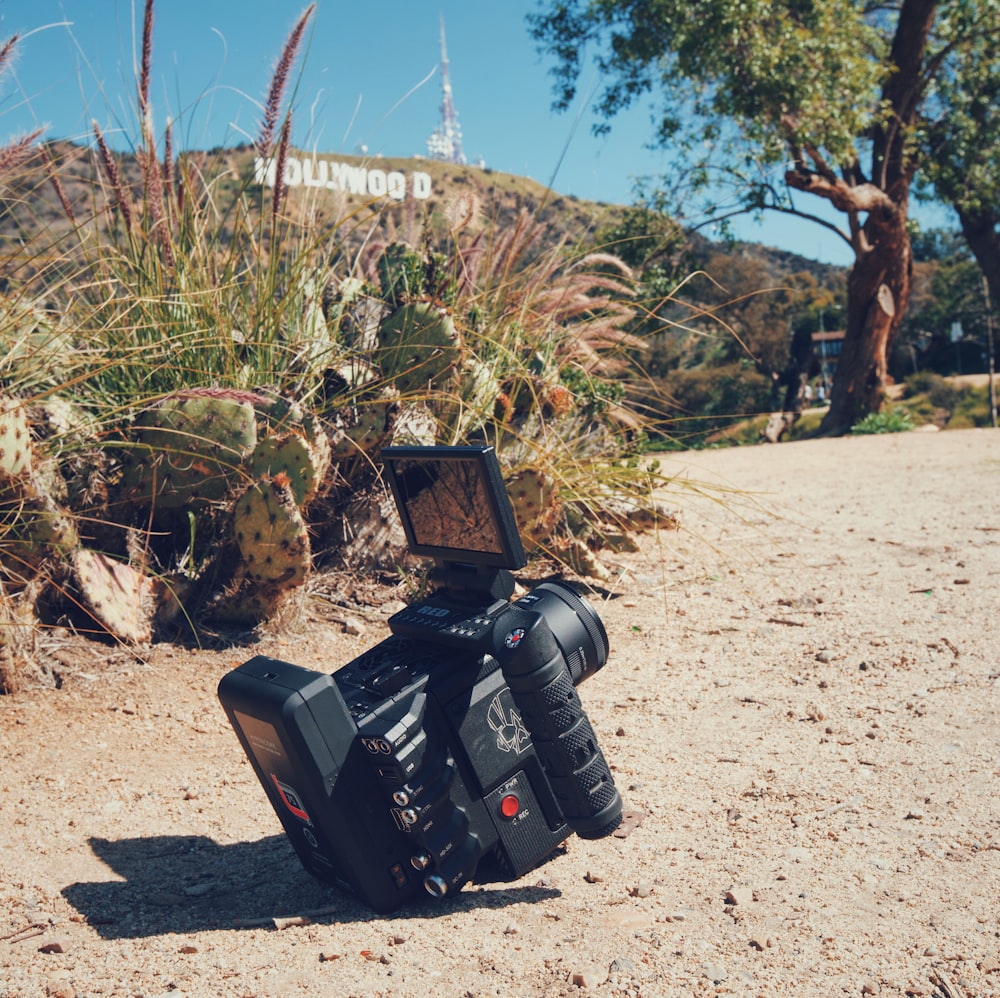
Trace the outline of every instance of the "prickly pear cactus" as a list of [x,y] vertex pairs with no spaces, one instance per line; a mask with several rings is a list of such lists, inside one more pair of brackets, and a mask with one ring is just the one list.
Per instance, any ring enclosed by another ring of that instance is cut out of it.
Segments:
[[59,506],[50,494],[56,486],[65,487],[54,462],[42,459],[35,453],[26,408],[17,400],[1,399],[0,404],[0,526],[3,562],[21,577],[52,555],[64,556],[80,545],[80,541],[72,516]]
[[252,451],[257,442],[256,415],[252,404],[237,397],[197,392],[183,392],[169,397],[156,406],[141,413],[133,425],[133,443],[126,455],[123,483],[131,500],[167,509],[220,500],[237,480],[244,457]]
[[530,467],[521,470],[507,480],[507,488],[526,551],[551,543],[557,530],[564,522],[564,511],[554,479],[539,469]]
[[258,420],[258,434],[280,433],[292,428],[301,428],[311,418],[298,402],[277,394],[256,393],[246,393],[244,400],[252,404]]
[[261,481],[250,486],[237,502],[234,509],[234,517],[236,540],[250,579],[255,582],[280,585],[284,590],[299,585],[304,581],[310,565],[310,546],[307,528],[286,475],[280,474],[274,478]]
[[299,434],[289,433],[284,435],[267,437],[259,442],[250,459],[250,471],[255,479],[272,478],[282,475],[286,476],[297,506],[302,507],[315,498],[330,463],[330,446],[325,436],[320,438],[325,446],[315,445]]
[[425,289],[426,266],[423,256],[404,243],[393,243],[387,247],[378,260],[377,267],[380,283],[383,295],[388,301],[397,302],[415,298],[421,295]]
[[408,404],[401,409],[393,429],[392,445],[423,446],[431,446],[436,443],[439,426],[439,421],[428,405],[417,402]]
[[47,495],[43,493],[23,499],[18,512],[18,519],[7,538],[6,553],[28,564],[37,564],[53,554],[60,558],[67,558],[80,547],[80,539],[74,518]]
[[384,374],[403,395],[419,392],[458,364],[461,358],[461,340],[453,320],[446,310],[427,302],[411,302],[398,308],[382,322],[379,331],[379,347],[376,358]]
[[32,450],[29,426],[22,404],[14,399],[0,399],[0,492],[4,482],[20,480],[30,474],[32,465]]
[[79,547],[72,554],[70,559],[74,575],[74,586],[79,596],[79,604],[101,629],[117,639],[132,644],[148,642],[152,636],[153,608],[152,586],[150,579],[123,562],[113,560],[100,553]]
[[373,399],[357,406],[347,407],[340,411],[338,420],[341,425],[337,427],[332,444],[332,456],[334,460],[343,461],[364,454],[371,455],[390,438],[398,408],[398,403],[395,397],[380,399]]

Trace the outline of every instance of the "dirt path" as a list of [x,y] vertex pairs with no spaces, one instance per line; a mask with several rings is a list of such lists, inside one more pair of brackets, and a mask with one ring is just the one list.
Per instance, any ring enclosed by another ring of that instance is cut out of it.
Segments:
[[[371,611],[353,636],[314,598],[288,631],[252,647],[213,652],[157,647],[134,654],[56,638],[62,687],[0,697],[0,989],[2,998],[49,996],[482,996],[907,995],[965,998],[1000,994],[1000,749],[997,593],[1000,588],[1000,432],[975,430],[824,441],[666,457],[665,467],[716,485],[704,500],[681,496],[683,529],[622,560],[623,578],[597,605],[612,642],[610,664],[580,691],[627,803],[642,820],[625,838],[569,841],[565,849],[519,882],[468,887],[453,901],[425,903],[383,919],[310,879],[299,867],[214,697],[219,677],[259,650],[314,668],[333,669],[385,636],[384,613]],[[720,496],[719,484],[760,496]]]

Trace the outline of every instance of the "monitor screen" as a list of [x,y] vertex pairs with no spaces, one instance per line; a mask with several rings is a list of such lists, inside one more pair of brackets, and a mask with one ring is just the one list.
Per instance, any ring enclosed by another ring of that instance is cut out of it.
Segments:
[[382,456],[411,551],[415,554],[451,561],[505,568],[518,568],[527,563],[495,453],[490,447],[394,447],[383,450]]

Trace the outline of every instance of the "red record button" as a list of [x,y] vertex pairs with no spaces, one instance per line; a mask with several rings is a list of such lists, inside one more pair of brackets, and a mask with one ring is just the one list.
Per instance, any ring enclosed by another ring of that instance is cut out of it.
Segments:
[[520,807],[520,802],[518,798],[515,794],[508,794],[503,796],[500,802],[500,812],[503,817],[508,819],[512,819],[518,814]]

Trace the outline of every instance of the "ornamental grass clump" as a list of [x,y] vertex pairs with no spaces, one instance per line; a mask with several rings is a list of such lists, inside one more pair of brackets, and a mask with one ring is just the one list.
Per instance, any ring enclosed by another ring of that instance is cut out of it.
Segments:
[[[466,194],[449,208],[443,234],[411,210],[401,225],[377,204],[346,205],[335,219],[324,217],[306,191],[283,184],[292,126],[286,96],[314,7],[298,18],[275,66],[255,147],[209,155],[175,150],[173,121],[157,137],[149,92],[154,0],[146,0],[137,94],[138,138],[134,157],[116,156],[97,122],[93,125],[92,186],[80,197],[81,163],[59,145],[42,146],[30,155],[31,183],[51,184],[64,215],[7,265],[8,290],[0,300],[0,432],[28,437],[29,448],[3,478],[0,571],[7,617],[28,600],[38,622],[72,618],[76,625],[131,643],[205,626],[250,627],[273,615],[285,597],[318,570],[395,568],[406,552],[379,474],[378,449],[391,443],[491,444],[498,453],[527,547],[586,576],[608,578],[603,552],[630,549],[635,533],[673,524],[653,494],[666,480],[637,460],[645,423],[628,406],[621,386],[642,343],[631,335],[633,276],[617,257],[556,242],[527,210],[510,227],[478,222],[483,208]],[[255,154],[275,167],[271,189],[248,167]]]

